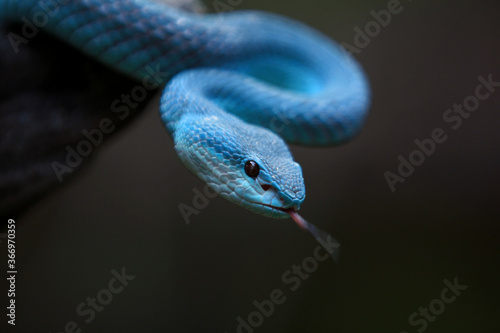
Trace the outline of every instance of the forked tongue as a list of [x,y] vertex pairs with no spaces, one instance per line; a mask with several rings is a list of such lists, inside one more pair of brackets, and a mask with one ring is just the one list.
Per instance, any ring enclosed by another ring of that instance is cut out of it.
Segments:
[[340,252],[340,243],[334,238],[330,235],[324,231],[318,228],[314,225],[310,223],[300,216],[296,211],[292,210],[286,211],[297,224],[301,228],[310,232],[317,241],[330,255],[334,261],[338,263]]

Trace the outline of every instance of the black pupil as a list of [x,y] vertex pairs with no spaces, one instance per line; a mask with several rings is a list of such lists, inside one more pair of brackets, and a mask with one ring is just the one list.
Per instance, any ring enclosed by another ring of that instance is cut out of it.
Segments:
[[245,167],[245,173],[250,177],[254,178],[258,176],[260,171],[260,167],[259,166],[255,161],[251,160],[250,160],[246,162]]

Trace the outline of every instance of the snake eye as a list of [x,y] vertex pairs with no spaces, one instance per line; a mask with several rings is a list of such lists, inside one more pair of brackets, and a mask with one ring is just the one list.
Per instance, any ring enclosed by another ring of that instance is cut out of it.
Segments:
[[245,165],[244,169],[246,174],[250,177],[254,178],[258,176],[260,171],[260,167],[259,166],[255,161],[251,160],[250,160],[246,162]]

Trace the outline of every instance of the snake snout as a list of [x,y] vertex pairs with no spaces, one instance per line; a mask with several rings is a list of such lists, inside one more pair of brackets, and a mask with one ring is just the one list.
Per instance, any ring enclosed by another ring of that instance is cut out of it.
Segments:
[[282,209],[287,210],[291,210],[295,211],[299,210],[303,200],[296,197],[292,197],[283,192],[278,194],[278,199],[282,204]]

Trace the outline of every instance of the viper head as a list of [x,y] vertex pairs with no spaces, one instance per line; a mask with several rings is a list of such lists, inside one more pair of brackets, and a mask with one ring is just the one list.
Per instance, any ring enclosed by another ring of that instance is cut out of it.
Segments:
[[245,123],[236,117],[226,114],[222,117],[216,114],[203,117],[196,115],[183,117],[182,124],[175,133],[174,138],[176,150],[184,164],[223,197],[256,213],[275,218],[284,218],[289,217],[289,211],[298,211],[305,197],[305,188],[300,165],[294,161],[290,152],[283,139],[267,129]]

